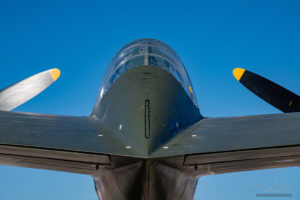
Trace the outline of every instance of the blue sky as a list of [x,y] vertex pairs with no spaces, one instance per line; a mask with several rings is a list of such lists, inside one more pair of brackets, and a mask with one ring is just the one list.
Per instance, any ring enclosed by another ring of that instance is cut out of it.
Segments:
[[[15,111],[58,114],[82,116],[90,114],[97,97],[98,89],[106,68],[114,55],[123,45],[135,39],[148,37],[158,39],[168,44],[176,50],[185,65],[192,81],[201,113],[208,117],[262,114],[280,112],[258,98],[236,82],[232,75],[232,68],[243,67],[266,77],[299,94],[300,54],[300,2],[296,0],[255,0],[169,1],[131,1],[65,1],[61,0],[43,1],[8,1],[0,0],[0,87],[3,88],[15,82],[47,69],[57,67],[61,69],[62,75],[57,82],[37,97],[20,107]],[[96,199],[92,177],[59,172],[0,166],[0,199],[6,200],[27,199],[89,200]],[[299,184],[300,172],[299,167],[282,169],[209,176],[200,179],[195,199],[215,200],[226,199],[255,199],[246,193],[253,187],[253,179],[263,185],[273,186],[277,183],[294,186],[288,190],[293,194],[293,199],[300,199]]]

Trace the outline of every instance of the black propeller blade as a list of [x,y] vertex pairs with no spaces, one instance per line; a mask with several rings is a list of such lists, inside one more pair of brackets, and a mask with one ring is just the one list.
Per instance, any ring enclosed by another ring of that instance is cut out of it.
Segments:
[[292,92],[280,86],[265,78],[261,76],[241,68],[236,68],[233,70],[233,74],[237,80],[241,83],[247,88],[259,97],[283,112],[287,113],[292,112],[300,112],[300,97]]

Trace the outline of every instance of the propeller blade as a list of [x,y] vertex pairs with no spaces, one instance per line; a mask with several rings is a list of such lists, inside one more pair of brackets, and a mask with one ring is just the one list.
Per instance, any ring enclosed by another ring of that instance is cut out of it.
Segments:
[[0,110],[7,111],[9,111],[23,104],[34,97],[40,93],[48,87],[59,78],[60,74],[60,70],[58,69],[51,69],[46,71],[45,71],[32,76],[22,81],[16,83],[0,91]]
[[292,112],[300,112],[300,97],[292,92],[267,79],[259,75],[241,68],[236,68],[233,70],[233,74],[238,81],[255,94],[273,106],[285,113]]

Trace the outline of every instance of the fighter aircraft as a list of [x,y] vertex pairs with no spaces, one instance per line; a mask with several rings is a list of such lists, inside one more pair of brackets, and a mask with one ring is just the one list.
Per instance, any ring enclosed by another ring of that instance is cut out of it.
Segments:
[[193,200],[198,178],[205,175],[251,170],[296,166],[300,165],[300,130],[299,97],[291,92],[260,76],[240,68],[233,69],[235,78],[260,97],[285,113],[252,116],[212,118],[201,116],[191,82],[183,64],[176,52],[164,43],[153,39],[139,39],[124,46],[114,57],[108,67],[99,90],[98,99],[90,116],[80,117],[24,113],[10,111],[39,93],[59,77],[59,69],[51,70],[35,79],[30,78],[1,91],[0,98],[0,164],[62,171],[85,174],[93,176],[98,197],[105,200]]

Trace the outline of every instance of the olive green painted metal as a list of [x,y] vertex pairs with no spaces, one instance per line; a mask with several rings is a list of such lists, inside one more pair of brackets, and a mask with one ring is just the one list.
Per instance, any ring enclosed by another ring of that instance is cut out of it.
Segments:
[[75,152],[97,153],[108,154],[113,154],[117,155],[122,154],[136,156],[131,149],[126,149],[119,139],[105,130],[100,130],[99,126],[96,129],[93,125],[95,122],[91,117],[74,117],[50,115],[38,114],[33,114],[13,112],[0,111],[0,145],[7,145],[27,147],[33,147],[47,149],[59,150]]
[[[200,113],[195,99],[190,81],[182,63],[176,53],[165,44],[155,40],[146,39],[136,41],[125,46],[115,57],[107,72],[100,89],[99,96],[91,116],[83,117],[77,117],[0,111],[0,164],[56,170],[77,173],[88,174],[94,177],[96,189],[99,199],[116,200],[192,200],[199,177],[203,175],[240,171],[292,166],[300,166],[300,113],[218,118],[203,118]],[[11,89],[13,94],[18,92]]]
[[[164,162],[157,160],[142,160],[136,161],[132,160],[128,161],[126,165],[116,167],[112,167],[111,170],[104,170],[98,174],[94,175],[95,183],[99,199],[106,199],[110,200],[115,199],[124,199],[129,200],[133,199],[154,200],[192,200],[195,192],[198,177],[187,173],[187,171],[173,167]],[[119,160],[123,158],[114,158]],[[173,160],[179,160],[177,158]]]
[[[0,144],[4,144],[22,146],[34,146],[49,149],[65,150],[79,152],[85,152],[146,158],[151,157],[151,152],[163,147],[162,145],[179,133],[179,131],[189,126],[199,120],[200,116],[198,111],[178,82],[167,72],[157,67],[146,66],[134,68],[128,71],[115,82],[104,96],[100,103],[95,108],[94,114],[90,117],[77,117],[36,114],[0,111],[0,125],[1,129],[0,140]],[[147,98],[151,103],[150,122],[151,120],[149,137],[145,137],[145,101]]]
[[224,152],[208,153],[189,155],[185,156],[184,165],[187,166],[194,166],[196,173],[200,176],[205,175],[226,173],[233,172],[245,171],[254,170],[276,168],[285,167],[300,166],[300,146],[298,145],[296,146],[289,146],[281,147],[265,148],[246,150]]
[[194,125],[183,131],[165,145],[169,147],[167,150],[160,149],[150,155],[153,157],[172,156],[182,155],[182,151],[186,154],[198,154],[219,152],[236,151],[250,149],[255,149],[277,147],[300,145],[300,113],[288,113],[286,114],[275,114],[252,116],[233,117],[215,118],[206,118],[194,124]]
[[[123,73],[121,77],[113,83],[109,90],[105,94],[99,103],[95,107],[92,118],[101,123],[101,127],[110,132],[123,143],[125,147],[130,148],[137,155],[144,158],[151,157],[151,153],[156,150],[163,148],[163,144],[177,135],[180,131],[201,119],[200,113],[179,83],[170,73],[158,67],[152,66],[140,66],[129,70]],[[146,118],[145,113],[146,100],[150,101],[150,130],[149,137],[145,137]]]

